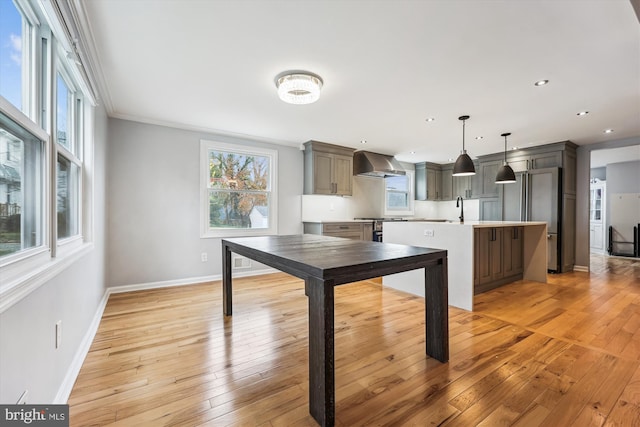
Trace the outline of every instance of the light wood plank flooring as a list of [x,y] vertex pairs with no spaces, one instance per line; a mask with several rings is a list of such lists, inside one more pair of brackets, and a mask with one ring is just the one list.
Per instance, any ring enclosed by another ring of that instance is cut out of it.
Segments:
[[[336,424],[340,426],[406,425],[487,426],[640,426],[640,274],[617,274],[605,268],[597,273],[573,273],[549,276],[549,284],[522,281],[479,295],[474,313],[450,308],[450,362],[445,365],[425,356],[423,300],[413,296],[381,287],[378,283],[368,281],[336,287],[335,333],[336,347]],[[111,295],[100,326],[69,400],[71,425],[150,426],[298,426],[317,425],[308,414],[307,302],[302,281],[284,274],[234,279],[234,317],[225,319],[222,314],[220,282]]]

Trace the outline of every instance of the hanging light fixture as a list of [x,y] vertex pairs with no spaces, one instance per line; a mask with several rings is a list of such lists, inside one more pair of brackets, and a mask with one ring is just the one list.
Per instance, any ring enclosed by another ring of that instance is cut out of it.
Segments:
[[503,136],[505,140],[504,157],[504,163],[498,172],[495,183],[498,184],[515,183],[516,179],[515,174],[512,168],[508,165],[507,160],[507,137],[512,133],[504,133],[500,135]]
[[320,93],[323,83],[322,78],[315,74],[304,71],[286,71],[276,76],[275,83],[278,90],[278,94],[281,100],[288,103],[301,105],[313,103],[319,99]]
[[459,116],[459,120],[463,121],[463,145],[461,154],[458,157],[454,165],[453,172],[452,176],[464,176],[475,175],[475,168],[472,160],[465,150],[465,121],[471,117],[467,115]]

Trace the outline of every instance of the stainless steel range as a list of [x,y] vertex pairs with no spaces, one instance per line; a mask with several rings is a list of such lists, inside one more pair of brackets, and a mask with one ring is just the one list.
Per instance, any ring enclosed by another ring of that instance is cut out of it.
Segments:
[[403,218],[354,218],[354,220],[362,220],[373,221],[373,230],[372,241],[379,242],[383,242],[383,222],[392,221],[408,221]]

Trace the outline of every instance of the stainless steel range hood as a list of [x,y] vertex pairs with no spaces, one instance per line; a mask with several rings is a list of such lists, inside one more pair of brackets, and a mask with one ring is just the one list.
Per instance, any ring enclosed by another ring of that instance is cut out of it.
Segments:
[[359,175],[379,177],[394,176],[400,176],[406,174],[399,162],[394,157],[366,151],[356,151],[354,154],[354,166],[353,164],[354,175]]

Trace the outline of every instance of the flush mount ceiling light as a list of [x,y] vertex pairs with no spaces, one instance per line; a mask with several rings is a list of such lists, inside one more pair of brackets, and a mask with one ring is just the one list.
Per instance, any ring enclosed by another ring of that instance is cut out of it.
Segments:
[[500,135],[503,136],[505,140],[504,157],[504,164],[498,172],[495,183],[498,184],[515,183],[516,179],[515,174],[512,168],[508,165],[507,160],[507,137],[512,133],[504,133]]
[[323,85],[323,81],[321,77],[313,73],[305,71],[286,71],[276,76],[275,83],[278,90],[278,94],[281,100],[288,103],[301,105],[313,103],[319,99],[321,89]]
[[453,172],[452,176],[466,176],[475,175],[475,168],[472,160],[465,150],[465,121],[471,117],[467,115],[463,115],[458,118],[463,122],[463,136],[462,140],[463,144],[461,153],[458,157],[454,165]]

